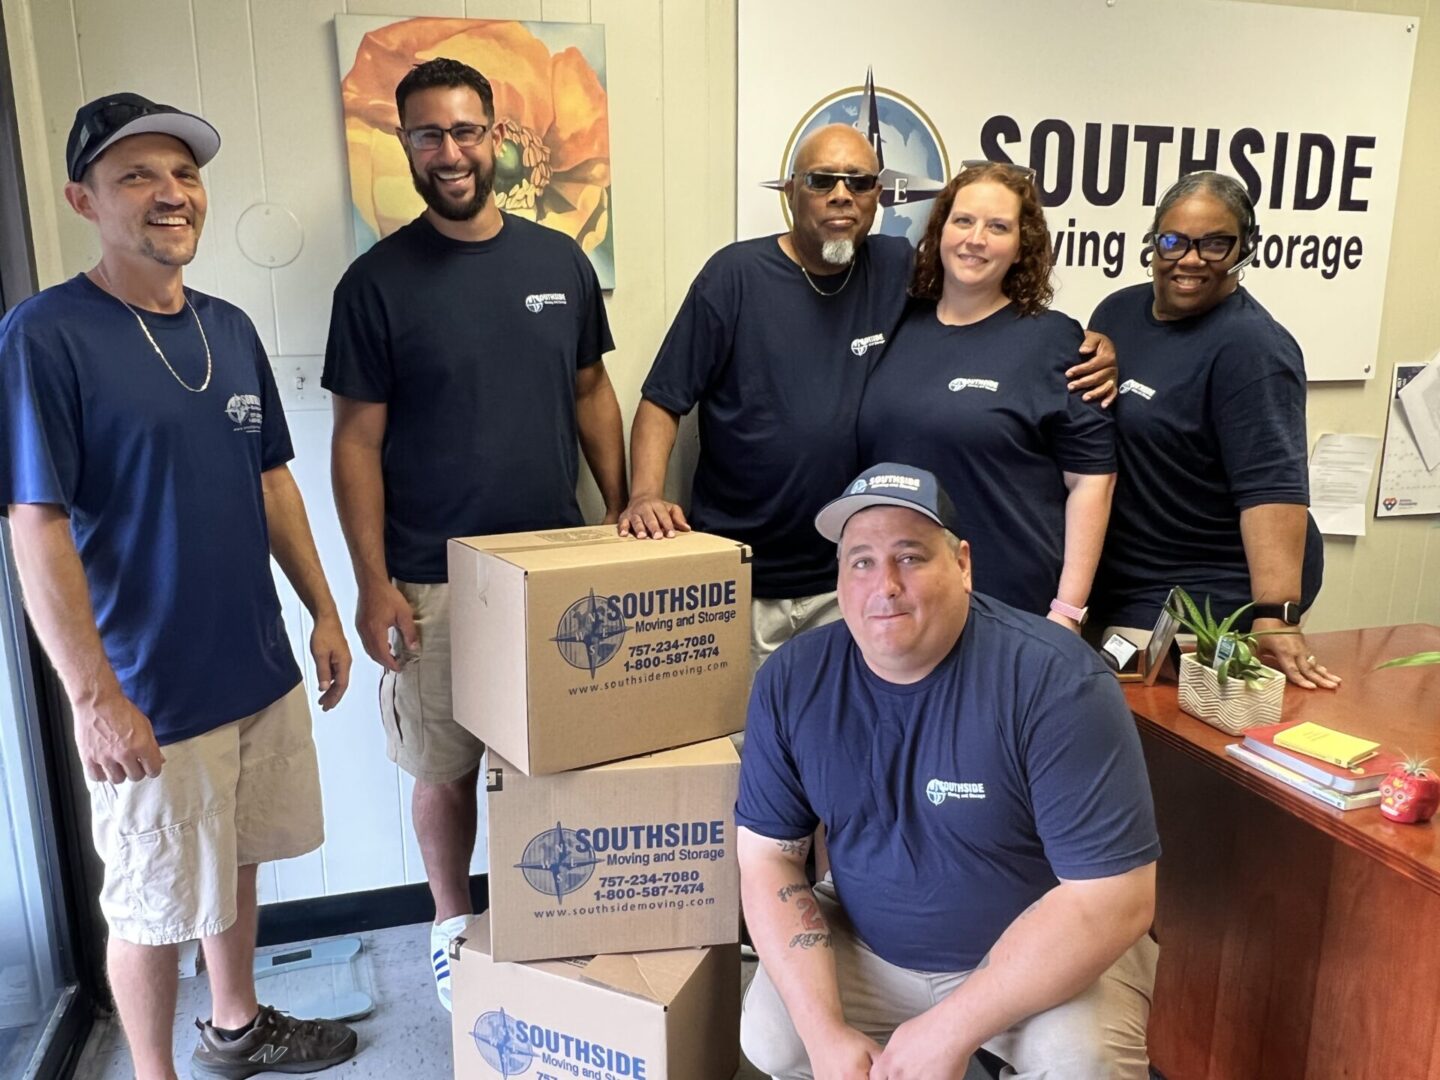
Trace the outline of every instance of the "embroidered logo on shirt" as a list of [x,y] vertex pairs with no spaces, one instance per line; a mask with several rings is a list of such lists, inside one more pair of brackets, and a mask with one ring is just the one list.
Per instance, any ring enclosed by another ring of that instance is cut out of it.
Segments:
[[970,378],[957,378],[949,381],[948,388],[953,392],[958,392],[967,389],[980,389],[992,392],[997,392],[1000,384],[995,380]]
[[1134,379],[1128,379],[1120,385],[1119,394],[1123,395],[1129,393],[1134,393],[1138,394],[1147,400],[1153,398],[1155,390],[1140,382]]
[[533,313],[539,313],[545,306],[558,305],[565,305],[567,301],[566,295],[562,293],[540,293],[528,295],[525,300],[525,307]]
[[249,432],[259,432],[262,426],[263,410],[261,399],[255,394],[236,394],[231,396],[225,407],[225,413],[236,426],[234,430]]
[[926,785],[925,792],[928,799],[937,806],[941,805],[948,799],[984,799],[986,796],[984,782],[959,782],[930,779]]
[[853,354],[858,357],[864,356],[872,346],[880,346],[885,344],[885,335],[881,333],[853,339],[850,347]]

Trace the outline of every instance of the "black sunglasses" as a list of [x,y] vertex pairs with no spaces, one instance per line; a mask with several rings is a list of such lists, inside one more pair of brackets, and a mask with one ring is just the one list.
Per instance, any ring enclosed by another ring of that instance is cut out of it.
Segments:
[[855,173],[840,173],[816,171],[808,171],[798,175],[805,187],[812,192],[827,193],[834,189],[835,185],[843,182],[848,190],[853,194],[869,193],[877,187],[879,179],[877,174]]
[[1239,238],[1233,234],[1221,234],[1192,239],[1182,233],[1170,231],[1155,235],[1153,241],[1157,257],[1167,261],[1179,261],[1194,247],[1201,261],[1216,262],[1224,260],[1233,249]]

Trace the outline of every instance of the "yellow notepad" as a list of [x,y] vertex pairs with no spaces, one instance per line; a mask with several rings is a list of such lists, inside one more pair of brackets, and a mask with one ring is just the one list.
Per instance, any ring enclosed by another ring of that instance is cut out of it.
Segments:
[[1276,745],[1346,768],[1351,768],[1376,754],[1379,747],[1378,743],[1345,734],[1311,722],[1304,722],[1277,734],[1274,739]]

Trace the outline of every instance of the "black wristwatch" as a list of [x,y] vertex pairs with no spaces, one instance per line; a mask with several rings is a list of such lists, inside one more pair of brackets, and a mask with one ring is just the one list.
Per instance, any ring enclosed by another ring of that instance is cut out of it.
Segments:
[[1283,603],[1256,603],[1251,606],[1250,613],[1253,618],[1278,619],[1290,626],[1299,626],[1301,619],[1301,609],[1298,602],[1287,601]]

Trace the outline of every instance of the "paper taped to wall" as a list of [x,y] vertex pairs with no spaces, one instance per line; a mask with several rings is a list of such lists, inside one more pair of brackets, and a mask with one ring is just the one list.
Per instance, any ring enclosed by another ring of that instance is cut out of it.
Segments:
[[1435,365],[1434,361],[1429,364],[1401,364],[1395,365],[1375,511],[1376,519],[1440,513],[1440,469],[1432,470],[1427,468],[1405,415],[1400,393],[1410,382]]

